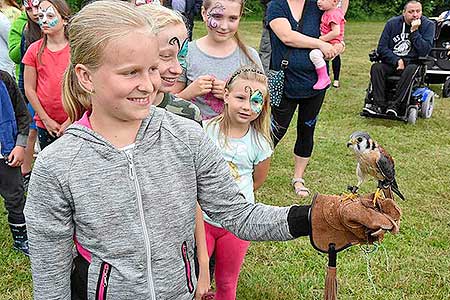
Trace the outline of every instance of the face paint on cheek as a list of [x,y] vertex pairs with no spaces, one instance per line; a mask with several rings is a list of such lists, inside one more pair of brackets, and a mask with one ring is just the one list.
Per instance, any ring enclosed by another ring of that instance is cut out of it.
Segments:
[[207,25],[210,29],[214,29],[218,27],[219,25],[220,20],[223,16],[225,8],[221,3],[217,2],[214,6],[214,7],[210,9],[207,13]]
[[187,64],[186,59],[188,52],[188,39],[185,39],[177,55],[177,59],[182,68],[185,70],[187,69]]
[[56,26],[59,22],[55,9],[51,6],[50,5],[47,9],[43,9],[39,8],[39,18],[38,23],[41,27],[45,24],[49,26],[51,28]]
[[257,114],[259,114],[262,110],[264,99],[262,92],[260,90],[256,90],[250,97],[250,100],[251,110]]

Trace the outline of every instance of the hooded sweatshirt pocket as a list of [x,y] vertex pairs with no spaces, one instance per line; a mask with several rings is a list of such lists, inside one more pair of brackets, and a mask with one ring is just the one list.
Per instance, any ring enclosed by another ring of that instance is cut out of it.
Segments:
[[108,290],[108,286],[111,270],[111,266],[109,263],[103,262],[102,261],[99,271],[97,285],[96,291],[96,295],[95,299],[98,300],[106,300],[107,290]]
[[182,258],[183,260],[186,278],[187,287],[190,293],[193,293],[194,289],[194,284],[192,278],[192,271],[191,264],[188,253],[188,249],[186,241],[184,241],[181,247]]

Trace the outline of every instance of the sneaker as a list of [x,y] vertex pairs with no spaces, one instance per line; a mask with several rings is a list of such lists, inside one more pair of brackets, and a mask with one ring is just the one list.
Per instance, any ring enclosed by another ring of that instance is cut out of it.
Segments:
[[371,114],[382,114],[382,109],[380,107],[373,104],[366,104],[363,109],[363,111],[368,113]]
[[333,84],[331,85],[335,88],[339,88],[340,86],[340,82],[338,80],[334,80]]
[[395,109],[391,108],[390,108],[386,110],[386,113],[388,116],[397,117],[398,115]]
[[31,177],[31,171],[27,173],[22,175],[23,185],[25,194],[26,192],[27,194],[29,182]]

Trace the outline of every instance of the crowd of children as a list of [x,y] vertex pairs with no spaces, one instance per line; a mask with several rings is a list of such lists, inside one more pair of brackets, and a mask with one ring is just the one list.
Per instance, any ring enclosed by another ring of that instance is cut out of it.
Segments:
[[[309,234],[308,206],[274,207],[255,203],[254,193],[264,182],[268,174],[273,147],[270,125],[271,112],[266,78],[257,52],[243,43],[238,36],[238,27],[244,8],[243,0],[204,0],[201,13],[208,34],[189,43],[189,35],[181,14],[153,3],[106,1],[95,1],[71,18],[70,8],[64,0],[24,0],[25,13],[17,15],[9,33],[9,55],[18,67],[15,74],[19,84],[6,72],[0,70],[0,193],[5,202],[15,248],[30,256],[31,260],[35,299],[106,299],[129,299],[130,294],[136,299],[235,299],[239,274],[250,240],[286,240]],[[31,173],[36,135],[42,151],[34,165],[25,207],[26,189]],[[210,291],[209,258],[214,254],[215,294]],[[199,267],[194,274],[194,255]],[[74,246],[78,255],[72,259]]]

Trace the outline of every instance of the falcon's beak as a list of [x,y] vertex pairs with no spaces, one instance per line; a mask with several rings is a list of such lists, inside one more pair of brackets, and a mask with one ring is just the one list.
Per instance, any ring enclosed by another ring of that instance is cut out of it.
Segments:
[[347,147],[349,147],[357,143],[356,142],[353,138],[352,140],[351,140],[347,143]]

